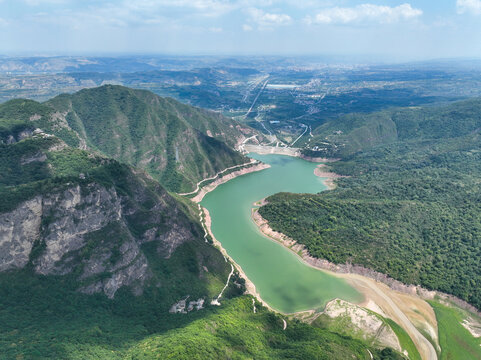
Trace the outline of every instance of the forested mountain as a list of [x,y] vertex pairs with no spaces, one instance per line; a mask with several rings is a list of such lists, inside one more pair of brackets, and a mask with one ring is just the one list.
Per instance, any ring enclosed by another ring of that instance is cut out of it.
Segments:
[[[339,178],[336,190],[313,195],[278,194],[268,198],[269,204],[261,208],[260,212],[270,223],[272,227],[305,244],[312,255],[338,263],[348,262],[363,265],[405,282],[453,294],[481,309],[481,274],[479,264],[481,244],[481,133],[481,100],[472,100],[440,107],[420,108],[345,117],[324,126],[321,132],[331,129],[340,129],[342,140],[332,150],[331,155],[342,156],[341,160],[330,165],[333,172],[349,177]],[[383,139],[381,134],[390,133]]]
[[467,135],[481,128],[481,99],[472,99],[443,106],[431,107],[417,107],[403,108],[367,114],[350,114],[328,122],[315,129],[312,144],[318,144],[319,151],[304,151],[309,155],[314,156],[343,157],[384,144],[389,144],[401,141],[456,138]]
[[192,190],[198,181],[228,167],[247,162],[246,158],[234,150],[234,146],[246,137],[255,134],[254,130],[216,113],[188,106],[168,98],[162,98],[147,91],[135,90],[119,86],[106,85],[98,88],[82,90],[72,95],[64,94],[41,104],[30,100],[12,100],[0,106],[0,117],[29,123],[63,139],[68,145],[91,150],[143,169],[160,182],[169,190],[179,192]]
[[[87,293],[103,293],[112,299],[120,287],[130,287],[133,293],[140,295],[145,287],[156,286],[169,288],[169,295],[166,299],[169,303],[186,292],[209,294],[207,289],[212,281],[220,288],[229,269],[220,253],[203,241],[203,231],[198,221],[197,210],[171,196],[156,182],[144,174],[116,161],[81,150],[68,147],[62,140],[47,134],[37,132],[17,142],[0,146],[0,192],[2,200],[0,211],[0,236],[2,247],[0,258],[0,271],[28,269],[36,274],[49,275],[70,275],[78,284],[78,290]],[[182,260],[170,270],[170,276],[154,267],[175,258],[178,250],[182,253]],[[183,264],[189,264],[190,274],[182,269]],[[205,272],[209,267],[212,273]]]
[[[345,359],[345,355],[357,359],[366,359],[369,350],[377,359],[401,359],[390,349],[378,350],[365,343],[296,321],[287,321],[287,330],[283,330],[283,319],[244,294],[243,280],[235,273],[223,294],[221,307],[210,305],[210,301],[218,296],[232,268],[219,251],[204,239],[204,233],[198,219],[198,210],[193,204],[168,193],[162,186],[143,171],[96,153],[69,146],[60,138],[36,128],[44,117],[54,117],[46,105],[25,101],[8,103],[9,114],[25,114],[25,108],[32,107],[37,115],[22,123],[21,116],[9,117],[4,108],[0,120],[0,276],[0,346],[2,359],[145,359],[170,357],[180,359],[257,358],[318,358],[319,354],[330,359]],[[76,135],[68,127],[49,127],[72,142]],[[169,313],[173,305],[185,300],[185,313],[175,314]]]

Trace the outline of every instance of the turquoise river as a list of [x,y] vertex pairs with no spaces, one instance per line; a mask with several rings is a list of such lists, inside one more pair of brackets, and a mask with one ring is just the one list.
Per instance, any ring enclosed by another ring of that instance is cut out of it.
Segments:
[[268,169],[240,176],[221,185],[205,196],[201,203],[210,213],[212,221],[211,229],[214,235],[234,261],[241,266],[247,276],[254,284],[262,299],[275,309],[284,313],[290,313],[313,309],[318,310],[323,308],[327,302],[335,298],[341,298],[356,303],[363,298],[357,291],[341,279],[307,265],[295,254],[280,244],[263,236],[251,218],[251,210],[256,201],[278,192],[316,193],[327,189],[320,178],[314,175],[315,164],[298,158],[279,155],[268,155],[250,154],[250,156],[272,166]]

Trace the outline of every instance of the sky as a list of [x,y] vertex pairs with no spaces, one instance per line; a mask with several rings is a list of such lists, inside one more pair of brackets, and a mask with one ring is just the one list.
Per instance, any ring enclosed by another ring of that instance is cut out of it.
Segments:
[[207,55],[364,55],[372,57],[406,60],[464,57],[481,57],[481,0],[338,0],[129,0],[0,0],[0,54],[7,55],[149,54]]

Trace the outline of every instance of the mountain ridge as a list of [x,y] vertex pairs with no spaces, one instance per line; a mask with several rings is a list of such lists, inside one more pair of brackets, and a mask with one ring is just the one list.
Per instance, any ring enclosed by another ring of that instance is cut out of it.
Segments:
[[258,134],[255,130],[211,111],[196,108],[178,102],[169,98],[162,98],[148,91],[131,89],[120,86],[106,85],[97,88],[85,89],[73,94],[62,94],[44,103],[18,99],[0,105],[0,118],[8,118],[12,123],[17,122],[20,127],[28,123],[60,138],[71,146],[98,152],[104,155],[143,169],[160,182],[170,191],[185,192],[194,188],[197,182],[228,167],[247,162],[246,158],[233,148],[249,135]]

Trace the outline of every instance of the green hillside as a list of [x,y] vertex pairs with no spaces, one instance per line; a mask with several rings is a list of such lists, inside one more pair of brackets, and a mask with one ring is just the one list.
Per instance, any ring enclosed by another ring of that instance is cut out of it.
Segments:
[[253,313],[251,296],[243,296],[224,300],[221,307],[211,307],[186,314],[170,314],[158,308],[158,298],[151,291],[140,297],[135,297],[125,292],[119,293],[113,301],[101,296],[84,295],[73,291],[66,280],[55,278],[33,278],[27,274],[0,274],[0,347],[3,359],[161,359],[331,359],[346,359],[346,354],[350,359],[369,360],[368,348],[376,359],[401,360],[401,356],[388,349],[381,351],[369,347],[361,342],[299,322],[287,320],[287,330],[282,331],[282,318],[256,304],[257,312]]
[[[218,295],[225,283],[231,268],[219,251],[204,240],[196,209],[189,202],[171,196],[156,182],[140,171],[111,159],[69,146],[55,136],[29,129],[29,123],[2,120],[0,124],[2,134],[0,138],[0,233],[2,237],[0,259],[0,358],[5,359],[148,359],[156,358],[197,359],[277,359],[281,358],[316,359],[370,359],[368,350],[378,359],[402,359],[399,355],[388,349],[381,351],[370,347],[362,342],[302,323],[287,320],[287,329],[282,331],[283,319],[256,303],[256,313],[250,296],[242,295],[245,286],[236,273],[231,280],[219,307],[210,305],[210,300]],[[205,299],[204,309],[178,314],[169,313],[170,306],[188,296],[191,300]],[[31,246],[23,263],[21,255]]]
[[[397,140],[384,145],[366,146],[366,150],[344,155],[341,161],[330,164],[332,171],[349,177],[339,179],[337,190],[312,195],[278,194],[268,198],[269,204],[259,210],[275,230],[281,231],[306,245],[312,255],[338,263],[350,262],[368,267],[410,284],[420,284],[426,288],[440,290],[457,296],[480,308],[481,304],[481,274],[479,266],[481,243],[481,134],[481,100],[473,100],[436,108],[398,110],[391,118],[396,126]],[[363,116],[364,121],[354,122],[355,128],[346,127],[344,133],[350,134],[387,114],[383,113]],[[330,126],[337,126],[335,121]]]
[[[303,149],[306,154],[319,157],[343,157],[384,144],[390,144],[400,141],[456,138],[467,135],[481,127],[481,99],[470,99],[445,106],[431,107],[421,107],[403,108],[368,114],[350,114],[324,124],[313,131],[314,138],[311,140],[310,149]],[[312,152],[312,148],[317,145],[320,150]]]
[[[13,144],[0,144],[0,219],[0,232],[12,221],[16,224],[12,231],[17,231],[23,219],[16,209],[21,209],[25,201],[39,199],[41,223],[36,239],[31,233],[25,240],[34,243],[26,266],[14,266],[9,268],[32,268],[39,273],[40,263],[39,258],[46,252],[59,232],[72,241],[83,238],[79,246],[65,249],[65,253],[47,273],[52,274],[70,274],[75,279],[81,279],[77,286],[87,287],[92,284],[115,275],[119,271],[132,265],[131,261],[141,258],[149,268],[148,281],[141,286],[153,286],[161,284],[170,291],[163,295],[164,308],[170,306],[173,301],[186,294],[213,296],[222,288],[230,268],[220,253],[203,240],[204,232],[198,220],[197,209],[188,202],[171,196],[157,183],[140,171],[133,169],[114,160],[95,155],[85,151],[68,147],[60,139],[44,134],[37,134]],[[94,272],[88,269],[87,261],[91,264],[102,263],[102,271]],[[135,259],[128,259],[137,245],[140,249]],[[5,240],[15,241],[10,232],[4,232]],[[4,242],[2,249],[7,254],[9,249]],[[198,271],[204,266],[213,272]],[[125,286],[133,288],[139,284],[133,283]],[[103,254],[102,259],[95,258],[99,252]],[[0,262],[9,260],[2,254]],[[70,200],[70,193],[75,193],[74,199]],[[71,202],[77,203],[72,208]],[[192,271],[185,271],[187,266]]]
[[147,91],[130,89],[125,87],[108,85],[97,88],[82,90],[72,95],[61,95],[42,104],[29,100],[12,100],[0,106],[0,119],[8,120],[13,127],[15,121],[21,123],[28,122],[34,127],[40,128],[63,139],[68,145],[96,151],[120,161],[143,169],[160,182],[170,191],[180,192],[192,190],[197,182],[228,167],[247,162],[246,158],[233,150],[234,145],[245,137],[254,134],[254,130],[215,113],[182,104],[172,99],[160,97]]

